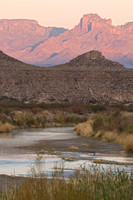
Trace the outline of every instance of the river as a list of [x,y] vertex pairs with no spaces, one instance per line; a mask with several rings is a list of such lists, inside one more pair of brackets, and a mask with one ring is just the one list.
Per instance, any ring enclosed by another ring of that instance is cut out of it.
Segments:
[[[0,175],[2,174],[20,176],[30,176],[31,171],[30,170],[34,165],[37,157],[37,153],[40,146],[41,157],[42,169],[45,175],[51,177],[54,171],[59,171],[63,166],[64,170],[64,176],[66,177],[74,175],[75,171],[80,169],[83,167],[89,168],[96,165],[93,161],[100,160],[105,161],[105,164],[96,164],[106,170],[110,167],[113,171],[117,168],[127,171],[129,174],[133,172],[133,155],[126,154],[118,145],[105,143],[99,141],[95,141],[90,139],[86,139],[76,135],[73,127],[64,127],[60,128],[53,128],[35,129],[31,129],[17,130],[12,133],[8,134],[0,134]],[[80,144],[81,148],[81,152],[79,147],[79,150],[75,152],[71,152],[68,147],[71,145],[79,145]],[[89,145],[85,148],[83,142],[85,141],[93,145]],[[114,164],[106,164],[106,161],[112,163]],[[54,150],[50,148],[54,146]],[[124,163],[120,166],[119,163]],[[130,163],[130,166],[125,164]],[[62,150],[59,152],[61,146]]]

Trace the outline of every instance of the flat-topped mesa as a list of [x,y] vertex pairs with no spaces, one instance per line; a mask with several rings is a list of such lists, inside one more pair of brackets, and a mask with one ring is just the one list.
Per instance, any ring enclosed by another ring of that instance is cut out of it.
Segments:
[[90,70],[101,70],[110,71],[108,70],[114,71],[118,71],[125,70],[124,66],[116,62],[114,62],[105,58],[102,54],[101,52],[95,50],[91,50],[93,51],[88,52],[77,57],[73,59],[69,62],[69,66],[74,66],[82,68],[80,69],[86,68]]

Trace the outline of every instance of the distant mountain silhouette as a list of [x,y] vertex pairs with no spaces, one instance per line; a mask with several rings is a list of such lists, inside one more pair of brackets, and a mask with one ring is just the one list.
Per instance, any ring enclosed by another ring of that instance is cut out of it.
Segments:
[[129,22],[121,26],[113,26],[111,20],[103,19],[96,14],[87,14],[82,17],[79,24],[72,29],[71,30],[67,30],[63,28],[49,27],[44,27],[39,25],[36,21],[32,20],[0,20],[0,49],[9,55],[20,60],[24,62],[41,66],[46,66],[60,64],[65,63],[72,59],[72,58],[91,50],[97,50],[101,52],[106,58],[117,61],[123,64],[127,67],[133,67],[133,22]]

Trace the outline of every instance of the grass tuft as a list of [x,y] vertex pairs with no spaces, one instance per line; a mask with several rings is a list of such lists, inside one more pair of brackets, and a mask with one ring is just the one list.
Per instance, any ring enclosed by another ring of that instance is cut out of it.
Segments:
[[126,150],[126,151],[130,153],[131,152],[133,152],[133,135],[128,135],[125,140],[124,143],[124,147]]
[[68,150],[75,151],[79,151],[79,148],[76,146],[72,146],[68,148],[70,149]]
[[0,122],[0,133],[8,133],[12,131],[13,130],[13,126],[9,123],[8,122],[4,123]]

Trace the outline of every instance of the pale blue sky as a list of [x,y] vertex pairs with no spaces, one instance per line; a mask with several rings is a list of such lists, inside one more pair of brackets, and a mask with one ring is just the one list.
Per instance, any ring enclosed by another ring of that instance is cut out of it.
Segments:
[[127,22],[132,21],[133,21],[133,0],[0,0],[0,19],[34,19],[38,21],[40,25],[47,26],[56,26],[70,28],[79,23],[79,21],[83,14],[96,13],[102,17],[107,19],[111,18],[113,22],[114,25],[121,25]]

